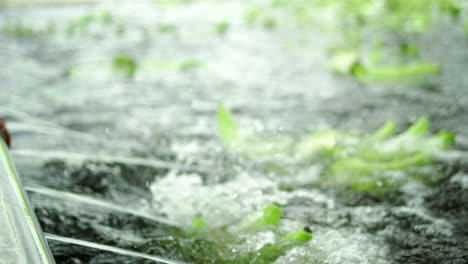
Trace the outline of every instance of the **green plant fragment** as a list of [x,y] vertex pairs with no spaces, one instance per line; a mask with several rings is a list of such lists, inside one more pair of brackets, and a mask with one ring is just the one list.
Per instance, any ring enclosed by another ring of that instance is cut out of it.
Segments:
[[230,26],[229,22],[225,21],[224,21],[217,23],[215,26],[215,30],[217,34],[222,35],[227,34],[225,33],[229,30]]
[[234,142],[238,140],[238,128],[233,119],[230,113],[223,105],[219,105],[218,107],[217,114],[217,119],[219,134],[224,143],[229,146],[233,144]]
[[269,203],[263,210],[262,214],[263,213],[261,218],[257,219],[258,220],[253,223],[253,228],[254,228],[277,227],[280,223],[282,215],[282,209],[280,205],[273,203]]
[[114,70],[121,73],[128,78],[130,78],[134,76],[137,66],[137,64],[134,59],[128,56],[124,55],[120,55],[113,59],[112,66]]
[[422,117],[409,127],[406,131],[407,134],[410,135],[415,136],[419,136],[427,134],[429,132],[430,126],[429,120],[425,117]]

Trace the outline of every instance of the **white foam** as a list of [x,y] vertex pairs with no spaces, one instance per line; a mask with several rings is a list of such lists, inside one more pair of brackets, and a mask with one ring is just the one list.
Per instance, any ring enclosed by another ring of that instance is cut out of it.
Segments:
[[201,216],[213,227],[221,226],[232,223],[248,215],[258,208],[271,201],[282,202],[278,200],[276,184],[268,179],[254,178],[242,175],[227,183],[213,186],[204,186],[201,179],[198,175],[190,174],[178,175],[171,173],[166,177],[158,180],[151,185],[150,188],[153,194],[154,207],[160,212],[166,214],[168,218],[182,226],[186,226],[190,223],[192,216]]
[[462,173],[460,172],[453,176],[450,180],[450,182],[455,183],[459,183],[462,187],[463,189],[467,189],[468,187],[468,174]]
[[309,264],[313,263],[320,264],[385,264],[389,263],[386,257],[388,251],[383,242],[367,234],[356,232],[343,231],[324,229],[315,231],[312,240],[307,244],[303,246],[294,248],[285,255],[276,260],[274,263],[279,264]]
[[[158,180],[152,184],[150,188],[153,194],[154,208],[163,213],[172,221],[182,226],[188,226],[192,217],[196,215],[203,217],[212,228],[236,223],[228,228],[229,232],[239,234],[243,239],[244,243],[233,248],[233,252],[238,251],[243,252],[260,250],[266,243],[273,243],[277,238],[272,231],[268,231],[252,234],[237,232],[242,229],[242,220],[254,218],[265,204],[272,201],[281,203],[285,203],[292,198],[305,198],[310,202],[326,205],[322,210],[335,210],[336,204],[331,198],[315,189],[305,190],[295,190],[291,192],[284,192],[279,190],[275,182],[266,178],[241,175],[227,183],[211,186],[204,186],[199,175],[191,174],[179,175],[171,173],[166,177]],[[288,251],[287,254],[278,259],[275,263],[311,263],[338,264],[387,264],[387,254],[388,250],[381,238],[362,232],[358,229],[347,230],[343,229],[332,229],[327,227],[312,225],[313,239],[303,246],[296,247]],[[386,214],[381,210],[374,211],[370,208],[357,208],[355,214],[363,214],[358,222],[377,222]],[[281,234],[296,230],[306,225],[298,219],[283,218],[277,232]]]

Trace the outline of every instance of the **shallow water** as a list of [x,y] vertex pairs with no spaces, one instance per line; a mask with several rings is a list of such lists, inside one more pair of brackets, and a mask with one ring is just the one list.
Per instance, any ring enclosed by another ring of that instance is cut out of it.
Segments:
[[[9,66],[0,68],[0,115],[7,118],[13,137],[12,153],[45,232],[189,263],[216,263],[216,259],[205,258],[201,252],[210,246],[183,237],[180,230],[186,228],[193,216],[203,216],[212,228],[229,225],[256,214],[267,203],[273,201],[284,205],[285,218],[280,227],[285,232],[309,225],[315,236],[308,244],[291,249],[274,263],[466,263],[467,208],[466,175],[468,171],[468,77],[464,72],[468,67],[468,52],[465,35],[448,22],[435,28],[421,37],[423,57],[439,62],[444,70],[440,75],[421,85],[379,84],[363,84],[331,74],[328,69],[326,50],[335,36],[317,26],[293,29],[287,23],[272,30],[244,24],[243,13],[251,4],[239,1],[217,2],[200,2],[172,5],[140,1],[109,4],[16,8],[0,10],[0,27],[9,23],[22,23],[42,30],[54,22],[56,33],[20,38],[0,34],[1,47],[0,60]],[[324,126],[370,133],[387,120],[395,120],[403,129],[423,115],[432,121],[432,131],[447,129],[457,133],[457,143],[453,150],[441,154],[441,181],[431,187],[414,184],[405,185],[401,193],[380,197],[358,192],[344,192],[311,186],[285,191],[278,187],[278,182],[305,183],[318,177],[316,168],[298,169],[286,179],[265,172],[262,167],[225,150],[216,134],[216,107],[223,102],[242,125],[274,134],[299,136]],[[137,257],[50,240],[51,248],[59,263],[147,263],[143,256]],[[108,10],[116,22],[108,24],[95,22],[85,32],[66,37],[68,22],[87,14],[101,14]],[[139,62],[134,78],[117,77],[110,69],[111,59],[120,54],[129,54]],[[257,249],[275,239],[271,231],[248,236],[239,251]],[[231,23],[225,35],[215,34],[215,24],[225,20]],[[181,69],[183,62],[197,61],[190,69]],[[125,28],[123,33],[116,33],[122,24]]]

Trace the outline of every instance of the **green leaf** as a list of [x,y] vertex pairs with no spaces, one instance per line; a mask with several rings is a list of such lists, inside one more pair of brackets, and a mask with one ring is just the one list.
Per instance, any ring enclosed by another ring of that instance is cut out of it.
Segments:
[[282,213],[282,209],[280,205],[270,202],[263,210],[263,214],[262,218],[258,219],[255,223],[254,225],[261,227],[270,226],[278,226],[281,220]]
[[129,78],[134,76],[136,69],[137,65],[134,59],[128,56],[124,55],[120,55],[113,59],[112,65],[113,69],[124,74],[125,76]]
[[312,234],[311,230],[307,227],[305,227],[293,232],[289,233],[284,236],[285,239],[290,241],[293,242],[300,242],[298,243],[306,242],[312,239]]
[[440,68],[438,65],[431,63],[421,62],[408,65],[396,66],[392,67],[388,66],[384,67],[367,67],[365,72],[360,73],[359,78],[364,81],[369,80],[377,80],[396,79],[413,77],[417,77],[425,75],[430,75],[435,74],[440,72]]
[[263,264],[267,264],[274,263],[279,257],[283,255],[289,250],[294,247],[302,244],[312,239],[312,235],[309,228],[307,227],[294,232],[286,234],[285,236],[280,238],[277,243],[273,244],[268,244],[263,247],[254,258],[250,263]]
[[186,234],[190,236],[196,236],[200,235],[204,233],[206,226],[207,228],[207,223],[204,218],[194,216],[196,217],[192,217],[190,227],[186,230]]
[[439,148],[442,150],[446,149],[452,146],[455,142],[455,135],[453,132],[447,131],[441,131],[434,135],[434,138],[438,139],[440,142]]
[[383,125],[377,130],[372,137],[374,139],[379,139],[379,140],[388,138],[389,137],[395,133],[396,129],[396,124],[392,121],[388,121],[390,122],[387,122]]
[[215,26],[215,31],[220,35],[224,35],[228,30],[230,26],[229,22],[225,21],[224,21],[217,23]]
[[430,124],[429,120],[425,117],[422,117],[412,125],[406,130],[406,134],[414,136],[421,136],[426,135],[429,131]]
[[217,112],[217,116],[219,135],[225,144],[229,146],[233,144],[234,142],[238,140],[238,128],[233,119],[229,111],[221,104],[218,108]]
[[198,230],[203,228],[207,226],[207,224],[204,218],[200,217],[193,217],[191,221],[191,227]]
[[180,63],[178,69],[179,67],[179,71],[183,72],[187,72],[188,71],[193,70],[200,67],[202,65],[201,62],[195,59],[188,59],[181,62]]

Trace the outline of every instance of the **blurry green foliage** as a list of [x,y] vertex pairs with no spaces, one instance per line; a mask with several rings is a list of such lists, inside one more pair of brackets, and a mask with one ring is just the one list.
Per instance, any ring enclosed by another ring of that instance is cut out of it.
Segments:
[[124,24],[118,24],[115,29],[115,34],[118,36],[122,36],[124,35],[126,31],[125,26]]
[[382,64],[381,51],[380,49],[376,49],[371,53],[367,59],[360,56],[359,53],[353,50],[345,50],[336,52],[331,58],[330,66],[333,71],[341,74],[350,75],[361,81],[400,81],[404,80],[419,81],[422,77],[438,74],[440,71],[440,67],[435,63],[416,60],[418,54],[418,50],[417,46],[404,43],[400,47],[400,52],[405,56],[412,59],[412,62],[399,64]]
[[[281,141],[275,142],[276,137],[261,141],[255,139],[256,135],[243,137],[226,109],[221,106],[218,110],[218,123],[221,139],[228,148],[251,159],[261,162],[276,162],[278,156],[290,161],[293,166],[301,166],[324,165],[322,171],[322,184],[336,186],[348,186],[358,190],[377,193],[381,191],[397,189],[406,183],[413,180],[425,183],[429,183],[435,180],[434,175],[427,175],[415,169],[434,165],[436,161],[435,154],[448,148],[454,144],[455,137],[453,133],[446,131],[442,131],[434,135],[429,135],[429,122],[427,118],[421,118],[401,134],[395,136],[396,126],[393,122],[387,122],[374,133],[369,135],[358,133],[335,130],[319,130],[296,141],[290,140],[288,145]],[[406,176],[394,176],[398,174]]]
[[218,108],[217,117],[218,126],[219,130],[219,134],[224,143],[228,145],[229,146],[233,144],[234,142],[238,140],[238,129],[231,115],[227,109],[222,105],[221,104]]
[[179,71],[184,72],[186,72],[200,67],[201,66],[201,62],[195,59],[189,59],[181,62],[178,67]]
[[276,27],[277,25],[276,19],[273,17],[271,16],[267,16],[269,17],[264,17],[261,22],[263,27],[267,29],[272,29]]
[[[82,35],[85,35],[89,33],[89,30],[92,25],[102,24],[100,25],[108,27],[112,24],[117,21],[111,14],[109,11],[104,11],[100,13],[91,13],[85,14],[77,18],[70,21],[65,28],[65,33],[67,37],[72,37],[79,33]],[[117,32],[122,29],[118,28],[123,24],[121,23],[115,23],[116,31]]]
[[65,33],[68,38],[69,36],[69,38],[74,36],[76,29],[76,25],[74,23],[70,23],[66,26]]
[[216,33],[220,35],[224,35],[229,29],[230,25],[229,22],[225,21],[221,21],[223,22],[220,22],[215,25],[215,29]]
[[244,18],[249,25],[253,24],[254,22],[258,21],[258,20],[262,15],[262,9],[259,7],[255,7],[247,10],[244,15]]
[[111,12],[105,11],[99,15],[99,20],[100,18],[101,23],[106,24],[110,24],[114,19],[110,13]]
[[177,26],[173,24],[169,24],[167,23],[165,24],[160,24],[157,29],[160,33],[173,33],[177,32]]
[[136,61],[132,58],[126,55],[120,55],[113,59],[112,66],[114,70],[121,73],[128,78],[129,78],[133,77],[136,71],[137,65]]
[[282,209],[280,205],[274,203],[270,203],[263,209],[262,216],[253,223],[251,227],[253,229],[271,228],[278,227],[280,223],[282,215]]
[[56,33],[56,24],[53,22],[49,22],[47,28],[46,27],[46,32],[51,35]]
[[29,26],[26,26],[20,23],[12,25],[13,24],[7,24],[3,26],[3,33],[8,36],[22,38],[31,37],[36,36],[38,32],[34,30],[35,29]]
[[[275,203],[268,203],[263,209],[260,217],[252,221],[248,219],[241,220],[241,222],[248,221],[247,225],[236,231],[231,231],[228,226],[213,228],[201,217],[193,217],[191,226],[186,231],[187,236],[198,241],[213,241],[217,246],[210,246],[202,253],[210,255],[212,259],[216,259],[217,263],[233,264],[248,263],[257,263],[270,264],[291,249],[306,243],[312,239],[312,232],[308,227],[287,233],[282,233],[278,228],[280,224],[282,216],[282,210],[281,206]],[[244,243],[246,239],[245,234],[254,235],[257,233],[266,230],[272,231],[276,237],[275,242],[266,244],[258,250],[234,250]],[[200,257],[192,256],[192,261],[200,261]]]
[[[323,10],[332,14],[334,19],[329,21],[327,25],[341,34],[340,44],[342,46],[338,53],[348,53],[344,54],[332,53],[331,64],[335,71],[352,75],[356,73],[365,74],[366,78],[360,79],[390,79],[395,78],[427,75],[439,72],[439,67],[433,63],[421,62],[415,59],[419,56],[419,48],[414,41],[416,36],[425,32],[431,26],[448,17],[456,20],[463,14],[462,10],[461,1],[451,0],[348,0],[318,0],[314,1],[300,0],[270,0],[271,7],[289,10],[300,24],[317,23],[317,18],[312,14],[318,14]],[[392,39],[392,42],[382,46],[379,51],[362,48],[369,42],[379,42],[383,39]],[[392,65],[378,65],[378,62],[392,60],[396,55],[407,59],[412,58],[416,60],[403,62]],[[267,12],[266,5],[263,9],[258,7],[249,13],[251,20]],[[395,48],[399,48],[400,54],[386,52]],[[404,36],[411,36],[411,42]],[[350,51],[357,54],[351,55]]]
[[247,24],[250,25],[258,24],[262,26],[263,28],[268,29],[272,29],[276,27],[277,25],[277,20],[273,14],[267,11],[267,9],[263,8],[260,6],[256,6],[246,10],[244,14],[244,18]]

